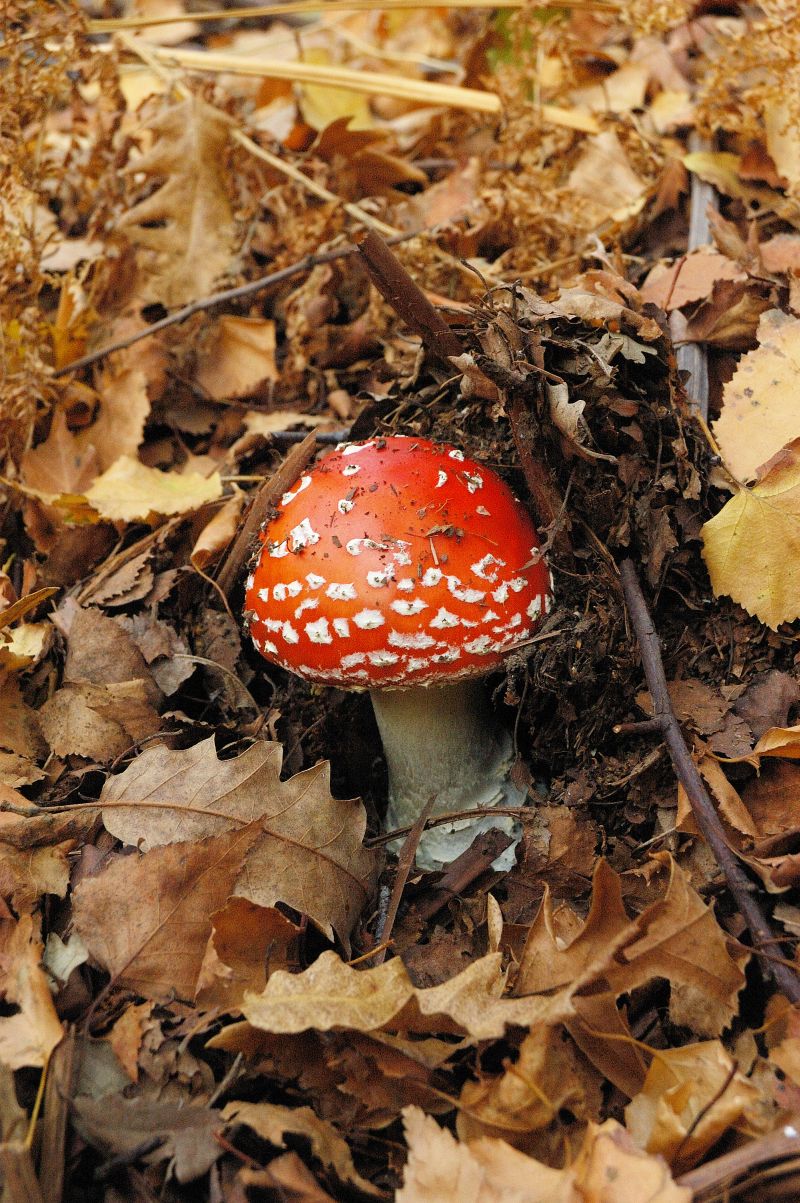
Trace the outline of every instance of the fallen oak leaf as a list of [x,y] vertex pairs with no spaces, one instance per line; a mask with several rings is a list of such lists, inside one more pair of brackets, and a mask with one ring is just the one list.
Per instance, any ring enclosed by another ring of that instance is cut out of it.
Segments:
[[293,1108],[269,1103],[252,1103],[235,1101],[228,1104],[222,1109],[222,1118],[230,1124],[243,1124],[252,1129],[259,1137],[278,1148],[286,1149],[285,1135],[302,1136],[309,1141],[313,1155],[336,1174],[340,1181],[351,1184],[366,1194],[381,1197],[383,1193],[359,1174],[354,1164],[347,1144],[330,1123],[318,1117],[310,1107]]
[[252,844],[230,893],[264,908],[280,902],[306,914],[331,940],[335,932],[345,944],[371,892],[381,864],[379,855],[362,847],[367,815],[360,801],[334,799],[329,792],[330,767],[325,762],[281,782],[282,745],[258,742],[234,759],[219,761],[212,737],[188,749],[173,751],[163,747],[148,748],[121,774],[108,780],[100,797],[106,829],[125,843],[146,850],[178,841],[202,839],[257,821],[261,836]]
[[99,875],[81,882],[73,896],[73,925],[96,961],[120,983],[150,999],[165,999],[176,995],[187,1000],[194,997],[211,929],[211,915],[225,907],[246,854],[260,836],[257,822],[200,842],[172,844],[146,853],[120,857]]
[[159,186],[124,215],[119,224],[133,242],[144,248],[149,275],[147,297],[171,308],[210,292],[219,276],[228,269],[235,236],[235,224],[228,195],[225,154],[231,127],[225,116],[195,95],[182,102],[165,107],[148,126],[155,139],[149,149],[128,164],[127,172],[144,173],[149,179],[160,178]]
[[683,1024],[704,1035],[719,1035],[736,1013],[736,999],[745,982],[742,967],[749,958],[745,950],[733,952],[711,909],[705,905],[689,883],[687,876],[667,853],[653,856],[670,875],[665,895],[631,921],[623,908],[619,878],[605,861],[598,862],[593,881],[592,907],[585,923],[568,943],[558,940],[549,893],[545,897],[528,934],[515,987],[516,994],[562,989],[569,982],[576,994],[594,993],[603,986],[618,996],[659,977],[671,983],[670,1012],[674,1022]]
[[501,953],[484,955],[456,976],[432,988],[415,988],[400,958],[394,958],[374,968],[359,970],[350,966],[333,952],[325,952],[306,970],[298,975],[276,970],[261,994],[246,993],[240,1010],[252,1026],[271,1033],[298,1033],[308,1030],[326,1031],[351,1028],[363,1033],[377,1030],[463,1034],[478,1040],[500,1038],[509,1024],[555,1023],[571,1015],[568,990],[559,991],[552,997],[503,998],[505,982]]
[[720,1137],[758,1102],[761,1096],[757,1087],[738,1071],[736,1063],[717,1039],[655,1052],[642,1089],[625,1109],[626,1124],[637,1145],[648,1152],[662,1154],[675,1172],[680,1173],[693,1167]]
[[691,1203],[692,1191],[676,1186],[664,1161],[640,1151],[620,1124],[610,1119],[601,1125],[589,1123],[581,1149],[572,1164],[559,1171],[517,1150],[498,1138],[484,1137],[464,1145],[418,1108],[410,1105],[402,1111],[409,1153],[403,1185],[396,1195],[397,1203],[580,1203],[612,1199],[616,1203]]

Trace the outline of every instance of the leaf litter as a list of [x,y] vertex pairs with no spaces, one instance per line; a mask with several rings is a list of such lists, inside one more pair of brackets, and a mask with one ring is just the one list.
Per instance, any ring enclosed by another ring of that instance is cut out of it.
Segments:
[[[0,638],[0,1149],[9,1203],[37,1175],[45,1198],[304,1199],[387,1197],[416,1201],[713,1199],[723,1183],[744,1191],[791,1190],[800,1081],[796,1008],[772,980],[775,962],[796,970],[800,849],[797,618],[798,439],[794,400],[800,169],[797,102],[800,24],[775,0],[697,15],[684,4],[593,3],[530,11],[378,8],[333,13],[190,12],[181,0],[61,9],[14,0],[4,28],[3,161]],[[454,443],[500,470],[545,528],[558,603],[537,637],[495,680],[495,707],[516,738],[516,778],[530,794],[515,868],[497,875],[485,836],[439,880],[411,869],[391,928],[384,925],[398,864],[380,848],[386,789],[375,725],[365,697],[309,688],[254,656],[239,624],[249,504],[262,512],[341,431],[356,439],[396,432]],[[672,767],[624,604],[617,565],[634,560],[663,650],[669,698],[728,843],[748,872],[770,928],[753,940]],[[416,291],[375,288],[375,259],[353,252],[364,229],[382,230]],[[710,181],[720,196],[708,243],[688,251],[691,176]],[[710,369],[709,412],[699,414],[673,349],[696,342]],[[41,1151],[23,1134],[43,1126]]]

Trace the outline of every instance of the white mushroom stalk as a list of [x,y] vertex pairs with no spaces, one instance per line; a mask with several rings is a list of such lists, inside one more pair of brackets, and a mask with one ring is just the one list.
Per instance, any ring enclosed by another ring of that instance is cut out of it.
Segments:
[[[504,656],[531,638],[551,604],[551,581],[530,516],[500,478],[456,448],[439,446],[424,440],[395,436],[339,446],[286,492],[263,531],[260,555],[247,583],[246,606],[253,643],[265,658],[314,683],[370,691],[383,741],[390,781],[389,827],[410,826],[433,795],[436,815],[475,809],[519,807],[525,799],[508,778],[512,759],[509,737],[497,728],[479,679],[503,666]],[[514,828],[511,817],[491,814],[425,830],[418,846],[417,863],[435,869],[457,857],[484,827]]]
[[[469,679],[451,684],[404,690],[372,690],[371,698],[382,741],[389,777],[389,805],[386,821],[389,830],[411,826],[432,798],[436,799],[430,817],[495,807],[516,808],[523,806],[526,793],[511,782],[509,774],[513,760],[512,740],[507,732],[495,724],[481,680]],[[455,859],[471,845],[479,831],[500,828],[512,836],[519,829],[512,816],[487,815],[430,826],[423,835],[416,856],[421,868],[437,868]],[[515,859],[513,846],[493,863],[498,870],[509,868]]]

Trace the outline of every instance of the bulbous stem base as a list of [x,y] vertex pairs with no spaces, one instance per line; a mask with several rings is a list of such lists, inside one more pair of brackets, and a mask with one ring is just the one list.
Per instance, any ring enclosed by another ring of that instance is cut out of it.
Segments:
[[[371,691],[371,698],[382,740],[389,773],[389,805],[386,822],[389,829],[412,825],[432,796],[436,799],[431,815],[502,806],[515,808],[524,805],[526,794],[508,779],[514,753],[510,736],[496,725],[480,680],[468,680],[448,685],[402,690]],[[420,841],[416,858],[419,868],[437,869],[449,863],[469,847],[479,831],[497,827],[516,835],[519,828],[512,816],[488,815],[473,819],[464,819],[426,829]],[[507,869],[514,863],[514,845],[493,862],[495,868]]]

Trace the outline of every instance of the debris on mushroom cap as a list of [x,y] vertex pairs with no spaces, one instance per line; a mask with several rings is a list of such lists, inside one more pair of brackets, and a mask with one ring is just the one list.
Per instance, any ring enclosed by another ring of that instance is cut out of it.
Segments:
[[282,497],[275,516],[261,529],[262,549],[247,582],[246,613],[255,647],[268,659],[310,681],[357,689],[437,684],[487,672],[501,663],[503,656],[532,635],[551,605],[551,582],[535,528],[523,506],[493,471],[466,457],[459,449],[412,437],[394,436],[342,445],[297,481]]

